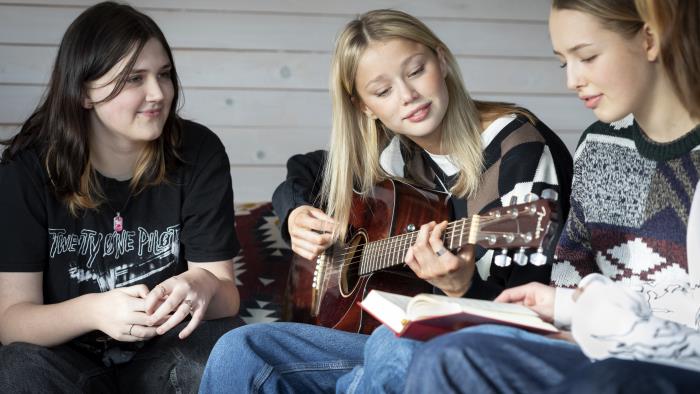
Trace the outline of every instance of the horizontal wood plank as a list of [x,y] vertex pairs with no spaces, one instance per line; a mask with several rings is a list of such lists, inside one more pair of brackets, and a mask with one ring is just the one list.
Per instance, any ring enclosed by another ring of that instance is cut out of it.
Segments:
[[275,188],[285,179],[286,173],[285,167],[279,166],[273,167],[251,166],[231,166],[231,172],[234,195],[234,200],[236,203],[249,202],[270,201]]
[[[334,37],[348,21],[346,16],[258,14],[253,17],[247,14],[212,12],[190,12],[178,10],[158,11],[146,11],[161,27],[173,48],[226,49],[251,50],[328,52],[332,49]],[[547,36],[547,28],[545,23],[515,23],[497,20],[426,20],[426,22],[456,55],[468,55],[514,56],[551,58],[551,49]],[[30,7],[6,5],[0,7],[0,43],[35,45],[57,45],[70,22],[81,12],[79,8]]]
[[[212,127],[330,127],[330,98],[326,92],[286,91],[227,90],[191,89],[184,93],[184,106],[182,115]],[[592,113],[584,108],[576,97],[571,95],[518,95],[477,94],[473,97],[487,100],[510,101],[530,109],[555,130],[564,130],[577,129],[589,124],[594,120]],[[15,124],[23,122],[36,106],[43,90],[40,86],[0,85],[0,102],[4,103],[0,108],[0,124]]]
[[[134,0],[129,3],[140,9],[156,10],[160,9],[202,11],[247,12],[308,14],[339,14],[351,16],[373,9],[389,8],[402,10],[418,17],[478,19],[499,19],[523,21],[545,21],[550,7],[550,0],[530,0],[524,1],[502,0],[435,0],[428,2],[421,0],[356,0],[352,1],[336,0],[234,0],[200,0],[196,1],[186,0]],[[63,6],[88,7],[96,2],[93,0],[2,0],[0,4],[16,4],[42,6]]]
[[[229,128],[221,127],[212,129],[220,138],[226,149],[231,165],[238,166],[285,166],[288,159],[295,154],[304,153],[319,149],[327,149],[331,132],[326,128],[309,128],[305,129],[287,128]],[[572,153],[573,152],[585,126],[577,130],[563,130],[557,131],[558,136],[562,139]],[[0,129],[0,139],[6,139],[14,135],[19,131],[20,125],[2,125]]]
[[[330,55],[313,53],[263,53],[251,51],[174,50],[174,55],[183,87],[210,88],[296,89],[311,90],[326,90],[328,86]],[[476,93],[566,93],[564,77],[555,60],[485,58],[463,57],[458,59],[465,82],[469,90]],[[0,45],[0,83],[19,84],[44,84],[48,81],[56,52],[56,47],[31,47]]]

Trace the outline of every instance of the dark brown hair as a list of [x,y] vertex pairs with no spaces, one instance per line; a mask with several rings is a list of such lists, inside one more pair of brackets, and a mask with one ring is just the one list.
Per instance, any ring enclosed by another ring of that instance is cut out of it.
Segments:
[[25,122],[17,135],[2,143],[7,146],[2,155],[1,162],[8,162],[23,150],[30,148],[37,150],[48,173],[55,195],[66,203],[70,211],[75,215],[82,209],[97,208],[104,199],[95,171],[90,164],[89,137],[89,111],[82,106],[88,82],[96,80],[105,74],[129,54],[133,53],[126,66],[117,78],[115,88],[103,101],[109,101],[121,92],[140,52],[148,40],[154,38],[159,41],[166,52],[172,66],[170,76],[174,89],[174,97],[161,136],[148,144],[138,161],[131,182],[132,193],[138,193],[148,186],[166,181],[166,174],[181,161],[178,152],[181,136],[181,121],[177,114],[179,91],[179,81],[170,48],[162,32],[151,18],[130,6],[111,2],[103,2],[89,8],[79,15],[68,28],[61,41],[45,96],[35,111]]

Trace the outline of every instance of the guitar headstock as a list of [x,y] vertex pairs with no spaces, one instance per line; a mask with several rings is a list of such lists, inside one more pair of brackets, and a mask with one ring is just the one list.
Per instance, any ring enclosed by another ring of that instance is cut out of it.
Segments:
[[475,243],[487,249],[510,249],[519,247],[532,248],[541,248],[550,232],[550,224],[552,223],[554,206],[552,201],[542,199],[534,201],[495,209],[479,216],[478,230]]

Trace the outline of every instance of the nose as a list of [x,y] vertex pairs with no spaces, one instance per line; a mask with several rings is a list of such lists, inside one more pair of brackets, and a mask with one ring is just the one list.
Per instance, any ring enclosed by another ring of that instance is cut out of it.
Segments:
[[160,101],[164,98],[163,90],[160,84],[160,80],[157,78],[148,78],[146,85],[146,100],[150,102],[155,102]]
[[400,97],[404,104],[410,104],[419,97],[419,95],[415,88],[411,84],[406,82],[407,81],[402,81],[399,86],[400,92]]
[[567,88],[574,91],[585,85],[584,79],[580,70],[575,65],[569,64],[566,69],[566,74],[567,80],[566,82]]

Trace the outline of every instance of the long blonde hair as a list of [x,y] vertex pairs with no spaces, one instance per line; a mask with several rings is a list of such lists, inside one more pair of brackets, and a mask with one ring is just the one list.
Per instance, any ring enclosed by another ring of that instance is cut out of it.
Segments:
[[[436,53],[440,50],[444,56],[447,68],[446,82],[449,101],[442,123],[442,151],[448,154],[460,171],[451,193],[459,197],[468,197],[477,190],[483,167],[483,161],[480,134],[482,130],[481,122],[485,117],[494,118],[500,113],[522,112],[507,104],[474,102],[466,91],[456,59],[447,47],[431,30],[415,17],[400,11],[383,9],[368,12],[347,24],[337,39],[331,65],[330,86],[332,101],[332,129],[329,153],[326,163],[323,184],[320,196],[328,214],[337,221],[336,236],[339,241],[344,242],[350,217],[353,188],[363,196],[369,196],[375,184],[389,176],[380,166],[380,155],[394,134],[378,120],[370,118],[359,109],[356,102],[359,98],[355,85],[358,63],[366,48],[373,42],[401,38],[419,43]],[[402,137],[402,143],[413,144],[410,140]]]

